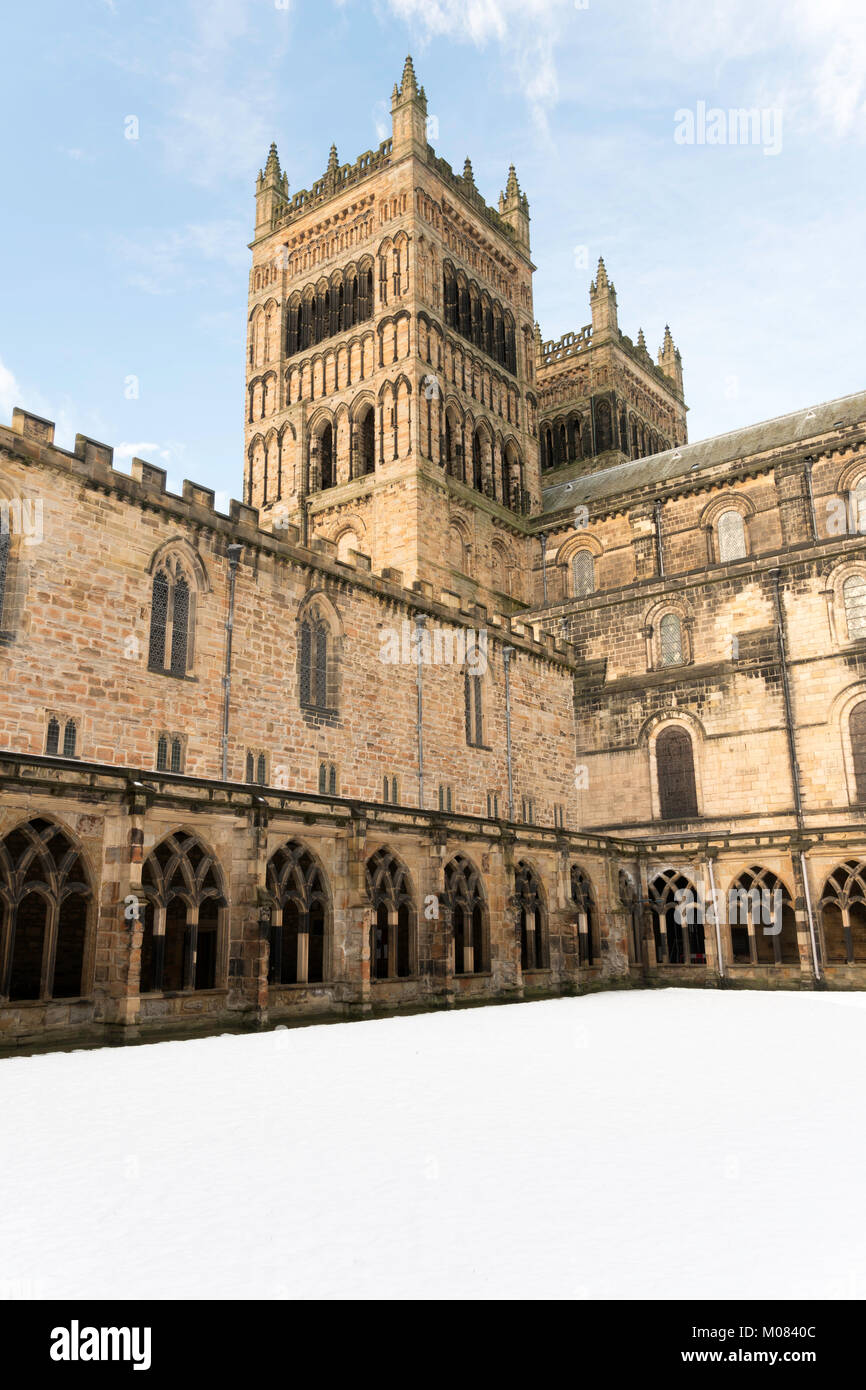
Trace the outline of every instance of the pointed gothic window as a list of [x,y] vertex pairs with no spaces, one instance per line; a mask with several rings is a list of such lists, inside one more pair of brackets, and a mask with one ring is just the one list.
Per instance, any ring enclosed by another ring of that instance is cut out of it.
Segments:
[[416,949],[416,913],[414,899],[407,871],[401,862],[386,848],[382,848],[369,858],[366,868],[366,887],[374,912],[371,928],[371,972],[374,979],[407,977],[413,972]]
[[57,755],[59,751],[60,727],[59,721],[52,715],[48,723],[46,741],[46,755]]
[[0,903],[5,903],[5,910],[0,912],[0,995],[14,1001],[81,997],[84,984],[85,941],[91,892],[82,858],[75,845],[61,829],[46,819],[37,818],[12,830],[0,844]]
[[259,753],[257,758],[256,769],[256,780],[259,785],[266,785],[266,759],[264,753]]
[[483,688],[481,676],[473,675],[468,669],[464,676],[464,693],[466,741],[470,746],[483,747],[484,743]]
[[471,861],[461,854],[457,854],[446,866],[444,874],[446,900],[450,909],[454,952],[454,970],[456,974],[482,974],[488,967],[488,947],[484,896],[480,876]]
[[527,863],[519,862],[515,872],[515,887],[519,910],[519,919],[522,969],[528,971],[545,969],[548,965],[546,914],[539,882],[535,872]]
[[65,725],[63,740],[63,757],[73,758],[76,754],[76,747],[77,731],[76,722],[72,719],[68,719]]
[[148,665],[150,670],[164,672],[179,677],[185,676],[192,665],[193,595],[191,584],[178,559],[171,554],[163,562],[153,577]]
[[166,736],[160,735],[157,746],[157,770],[168,770],[168,740]]
[[308,850],[297,841],[289,841],[272,856],[267,869],[268,892],[272,903],[272,915],[270,933],[269,980],[272,984],[323,983],[328,972],[330,903],[324,874]]
[[661,819],[690,819],[696,817],[698,812],[692,740],[686,730],[676,725],[672,725],[663,729],[657,738],[655,748]]
[[308,706],[324,709],[328,707],[328,642],[329,634],[326,624],[305,619],[301,624],[300,637],[300,695],[301,703]]

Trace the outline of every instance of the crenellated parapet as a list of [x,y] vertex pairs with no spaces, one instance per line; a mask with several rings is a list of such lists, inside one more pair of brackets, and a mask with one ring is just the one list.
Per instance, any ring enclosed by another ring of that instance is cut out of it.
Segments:
[[219,551],[237,543],[250,551],[320,574],[323,579],[363,590],[410,616],[419,614],[459,627],[488,629],[491,636],[513,645],[529,656],[569,669],[576,661],[572,645],[509,613],[492,610],[471,597],[419,580],[405,586],[402,572],[388,565],[374,574],[370,556],[355,550],[342,559],[334,542],[318,535],[303,545],[300,529],[279,516],[263,520],[258,509],[236,499],[230,499],[228,514],[217,510],[213,488],[184,479],[180,496],[168,490],[166,469],[138,458],[132,460],[129,473],[113,468],[114,447],[79,434],[71,451],[55,445],[55,423],[15,407],[11,427],[0,425],[0,450],[34,465],[63,470],[91,489],[101,489],[139,508],[159,510],[195,535],[205,529],[217,536]]

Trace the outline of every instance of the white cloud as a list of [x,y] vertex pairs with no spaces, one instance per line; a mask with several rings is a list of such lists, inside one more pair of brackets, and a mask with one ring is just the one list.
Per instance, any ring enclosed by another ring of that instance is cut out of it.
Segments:
[[482,48],[491,43],[498,44],[515,73],[537,128],[547,133],[547,112],[558,100],[559,90],[556,66],[556,53],[566,33],[567,23],[577,15],[574,0],[388,0],[391,10],[423,39],[447,37]]
[[190,224],[176,230],[154,232],[150,237],[118,238],[114,244],[115,253],[125,267],[128,283],[146,293],[156,295],[171,293],[211,281],[213,272],[205,266],[221,265],[228,267],[235,276],[246,268],[248,256],[245,240],[250,229],[238,220],[224,219],[208,223]]
[[191,0],[192,36],[188,44],[165,55],[163,79],[174,92],[161,133],[168,165],[202,187],[225,183],[227,178],[248,176],[263,162],[272,138],[272,115],[278,107],[279,83],[285,80],[283,57],[290,30],[279,26],[291,7],[283,5],[264,8],[260,0]]
[[160,464],[167,463],[171,460],[171,450],[166,448],[155,442],[123,442],[116,446],[114,450],[115,467],[120,462],[127,462],[136,457],[152,462],[158,460]]
[[22,404],[22,391],[14,375],[8,367],[0,359],[0,422],[5,423],[10,423],[13,408]]
[[822,128],[837,136],[866,137],[866,10],[858,0],[798,0],[715,0],[696,11],[693,0],[652,0],[648,37],[654,47],[663,49],[667,60],[678,56],[693,77],[699,64],[706,64],[706,77],[730,81],[735,99],[739,96],[737,84],[751,80],[745,68],[738,70],[734,65],[760,61],[760,76],[755,79],[755,101],[762,101],[761,91],[776,91],[775,101],[784,107],[786,118],[805,128]]

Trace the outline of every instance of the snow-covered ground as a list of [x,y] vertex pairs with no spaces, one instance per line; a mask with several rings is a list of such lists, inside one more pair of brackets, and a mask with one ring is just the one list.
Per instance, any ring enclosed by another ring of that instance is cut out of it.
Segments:
[[372,1297],[782,1297],[863,1298],[866,1294],[866,1187],[863,1182],[866,997],[669,990],[628,993],[277,1032],[0,1061],[0,1295],[7,1297],[239,1298]]

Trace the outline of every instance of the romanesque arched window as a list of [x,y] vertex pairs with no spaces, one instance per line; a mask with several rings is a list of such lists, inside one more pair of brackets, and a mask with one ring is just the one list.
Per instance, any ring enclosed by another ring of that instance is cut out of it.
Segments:
[[702,905],[689,878],[668,868],[655,876],[649,885],[649,907],[652,912],[657,964],[706,965],[703,912]]
[[355,426],[357,434],[358,467],[360,475],[372,474],[375,470],[375,411],[371,404],[362,413]]
[[608,401],[602,399],[596,407],[596,452],[601,453],[611,449],[613,445],[613,437],[611,407]]
[[472,485],[479,492],[483,490],[483,477],[481,440],[479,432],[475,431],[473,435],[473,466]]
[[660,665],[665,666],[675,666],[684,664],[685,654],[681,619],[678,614],[669,612],[664,614],[661,618],[659,626],[659,649]]
[[382,847],[368,859],[366,867],[366,885],[373,911],[371,930],[371,975],[375,980],[406,977],[414,974],[416,949],[416,913],[413,892],[406,867],[387,849]]
[[485,901],[480,877],[472,862],[459,853],[446,866],[444,875],[446,896],[451,912],[454,953],[454,969],[456,974],[482,974],[489,968],[488,957]]
[[177,555],[167,554],[160,562],[153,575],[148,665],[150,670],[182,677],[192,668],[193,657],[194,607],[194,590],[191,575]]
[[598,962],[600,954],[598,919],[594,896],[591,883],[588,877],[578,865],[572,865],[570,872],[570,883],[571,899],[577,911],[578,939],[578,961],[580,965],[592,965]]
[[308,849],[297,841],[289,841],[272,855],[267,866],[267,890],[271,905],[269,980],[271,984],[304,984],[323,983],[330,975],[330,900],[323,871]]
[[509,312],[505,317],[505,360],[503,364],[507,370],[516,375],[517,370],[516,357],[516,344],[514,319]]
[[753,866],[739,875],[729,889],[727,908],[727,919],[730,935],[732,962],[737,963],[760,964],[799,964],[799,954],[795,915],[790,894],[775,873],[759,866]]
[[85,986],[83,981],[88,913],[92,895],[81,854],[67,834],[51,821],[38,817],[10,831],[0,843],[0,996],[11,1000],[62,999],[82,996]]
[[717,522],[717,531],[719,559],[722,563],[746,557],[747,551],[744,519],[740,511],[732,508],[721,513]]
[[849,731],[855,786],[856,801],[861,804],[866,803],[866,701],[861,701],[854,706],[849,717]]
[[335,485],[336,480],[333,438],[333,429],[330,422],[326,422],[317,436],[318,446],[319,486],[321,490],[329,489]]
[[849,640],[855,640],[866,636],[866,578],[860,574],[852,574],[843,583],[843,597]]
[[834,870],[825,882],[819,905],[825,959],[829,964],[858,963],[866,962],[866,863],[850,859]]
[[140,993],[211,989],[217,984],[221,932],[227,904],[219,868],[214,858],[195,837],[179,831],[164,839],[148,856],[142,871],[142,886],[145,902],[141,954]]
[[662,819],[688,819],[696,817],[698,813],[692,739],[687,731],[679,725],[669,725],[660,732],[655,743],[655,748],[660,814]]
[[553,434],[552,427],[548,424],[543,424],[541,431],[541,464],[542,470],[546,471],[552,469],[555,465]]
[[595,589],[594,556],[588,548],[582,547],[575,552],[572,559],[572,579],[573,595],[578,598],[587,596],[593,593]]
[[549,963],[546,912],[540,883],[534,869],[524,861],[519,861],[515,871],[515,891],[518,907],[521,953],[521,966],[524,971],[547,969]]

